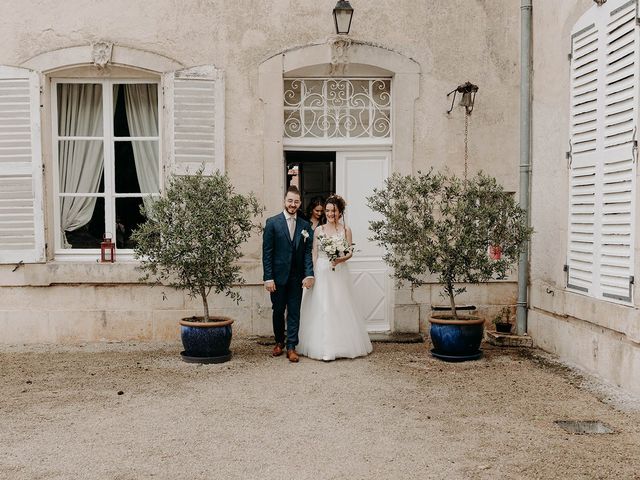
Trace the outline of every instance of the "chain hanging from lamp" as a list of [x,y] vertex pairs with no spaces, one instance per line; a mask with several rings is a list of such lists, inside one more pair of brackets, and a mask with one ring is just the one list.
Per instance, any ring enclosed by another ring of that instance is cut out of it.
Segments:
[[468,141],[469,119],[474,107],[475,99],[479,87],[468,81],[460,85],[447,94],[447,98],[453,94],[451,107],[447,112],[449,115],[453,110],[457,93],[462,95],[459,105],[465,107],[465,119],[464,142],[464,183],[467,184],[468,170]]

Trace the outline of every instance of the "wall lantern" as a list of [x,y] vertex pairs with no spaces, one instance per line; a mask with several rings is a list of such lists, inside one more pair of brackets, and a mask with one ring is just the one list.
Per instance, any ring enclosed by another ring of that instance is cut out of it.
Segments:
[[338,0],[338,1],[333,11],[336,33],[339,34],[345,35],[349,34],[352,17],[354,11],[348,0]]
[[450,114],[454,107],[455,99],[457,93],[461,93],[462,95],[459,105],[465,107],[467,115],[471,114],[472,110],[473,110],[476,94],[479,88],[478,86],[471,83],[467,81],[463,84],[458,86],[458,87],[447,94],[447,98],[453,93],[453,97],[451,107],[446,113]]
[[104,233],[103,240],[100,245],[101,255],[100,261],[103,263],[115,263],[115,243],[112,242],[112,237],[110,233]]

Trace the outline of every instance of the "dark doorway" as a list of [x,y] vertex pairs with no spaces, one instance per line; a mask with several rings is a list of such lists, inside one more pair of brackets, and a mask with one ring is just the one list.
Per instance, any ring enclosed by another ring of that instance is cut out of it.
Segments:
[[287,188],[294,183],[301,191],[303,208],[301,210],[307,217],[307,209],[312,199],[316,197],[320,197],[324,200],[330,195],[335,193],[335,174],[336,152],[328,152],[291,151],[285,151],[285,166],[286,184]]

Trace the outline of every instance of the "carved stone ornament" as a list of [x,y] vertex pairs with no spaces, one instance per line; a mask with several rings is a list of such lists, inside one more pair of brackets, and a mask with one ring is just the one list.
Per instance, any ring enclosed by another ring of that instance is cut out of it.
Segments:
[[112,53],[113,43],[103,42],[96,42],[92,44],[92,61],[95,66],[99,69],[104,69],[108,65],[111,60]]
[[331,48],[331,60],[330,75],[340,75],[344,74],[345,67],[349,64],[349,49],[351,45],[351,39],[343,36],[330,38]]
[[594,1],[598,6],[602,6],[607,0],[594,0]]

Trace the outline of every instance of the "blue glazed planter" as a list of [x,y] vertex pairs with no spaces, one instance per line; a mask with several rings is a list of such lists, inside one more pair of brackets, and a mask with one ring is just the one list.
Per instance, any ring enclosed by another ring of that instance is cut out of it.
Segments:
[[484,320],[476,317],[466,317],[469,319],[461,320],[450,319],[448,315],[434,315],[430,320],[431,325],[430,334],[433,345],[432,355],[437,358],[449,361],[461,361],[477,359],[481,357],[482,353],[479,347],[483,338]]
[[227,361],[232,357],[229,348],[232,336],[232,326],[233,320],[225,317],[216,317],[216,321],[206,322],[195,322],[190,319],[183,319],[180,321],[181,329],[181,339],[185,350],[181,354],[184,361],[198,363],[221,363]]

